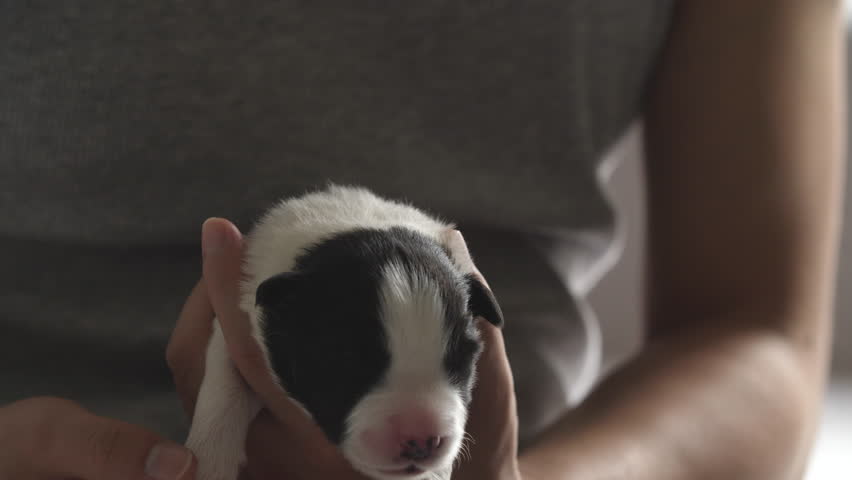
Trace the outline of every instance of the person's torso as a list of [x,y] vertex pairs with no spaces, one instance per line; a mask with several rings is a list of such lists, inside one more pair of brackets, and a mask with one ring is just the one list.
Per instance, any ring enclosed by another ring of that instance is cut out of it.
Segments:
[[[160,355],[181,301],[198,272],[198,226],[208,215],[227,216],[245,229],[272,201],[332,182],[363,185],[382,195],[406,200],[468,228],[472,251],[507,306],[507,340],[519,386],[521,414],[529,436],[552,418],[571,383],[565,373],[585,346],[577,303],[527,240],[530,234],[556,239],[590,231],[597,241],[578,243],[577,256],[596,257],[607,248],[615,217],[600,190],[597,168],[601,153],[638,113],[643,89],[665,35],[671,0],[470,1],[369,2],[365,4],[339,1],[233,2],[182,1],[16,2],[0,10],[0,267],[0,325],[10,346],[4,353],[9,382],[0,395],[0,402],[24,395],[49,393],[85,396],[95,390],[116,400],[91,401],[109,412],[114,402],[168,395]],[[141,403],[130,419],[160,416]]]

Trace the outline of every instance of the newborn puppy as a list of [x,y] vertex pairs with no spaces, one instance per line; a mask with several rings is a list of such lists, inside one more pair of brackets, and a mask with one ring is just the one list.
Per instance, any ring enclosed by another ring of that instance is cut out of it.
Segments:
[[[333,186],[326,190],[284,201],[269,211],[248,236],[241,309],[248,313],[274,378],[310,415],[355,468],[374,480],[448,479],[461,446],[474,379],[475,364],[482,346],[473,319],[480,316],[499,326],[503,321],[499,306],[473,264],[461,235],[453,226],[439,222],[413,207],[382,199],[363,189]],[[235,480],[245,457],[244,446],[248,426],[261,407],[259,399],[248,389],[229,359],[218,321],[207,352],[205,372],[187,444],[199,459],[199,480]]]

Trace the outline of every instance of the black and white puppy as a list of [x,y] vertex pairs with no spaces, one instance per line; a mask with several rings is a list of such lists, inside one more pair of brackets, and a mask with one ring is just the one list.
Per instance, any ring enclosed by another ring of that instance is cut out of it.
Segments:
[[[331,186],[326,190],[283,201],[268,212],[248,236],[241,308],[250,316],[255,336],[264,349],[272,374],[289,395],[305,409],[356,469],[377,480],[447,480],[461,447],[474,378],[475,364],[482,346],[473,319],[480,316],[497,325],[503,324],[500,308],[475,268],[460,232],[413,207],[377,197],[363,188]],[[261,407],[260,400],[248,389],[228,357],[222,333],[217,323],[207,352],[205,372],[187,444],[199,459],[199,480],[236,480],[245,457],[244,446],[249,425]]]

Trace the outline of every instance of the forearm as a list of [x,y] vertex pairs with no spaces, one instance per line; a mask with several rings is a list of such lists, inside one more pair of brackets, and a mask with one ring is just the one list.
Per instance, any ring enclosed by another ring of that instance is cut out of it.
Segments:
[[797,348],[775,331],[765,330],[746,332],[729,329],[712,332],[692,331],[689,339],[670,337],[650,346],[639,357],[605,381],[580,407],[566,416],[536,443],[521,453],[520,462],[524,480],[614,479],[649,480],[793,479],[802,471],[817,416],[822,380],[806,374]]
[[801,475],[819,408],[829,342],[843,176],[844,116],[844,60],[840,1],[760,0],[680,0],[667,47],[649,87],[645,116],[649,248],[647,318],[650,343],[643,353],[602,384],[585,402],[520,455],[525,480],[720,480],[788,480]]
[[829,342],[843,172],[843,43],[840,0],[804,2],[797,0],[679,0],[668,44],[650,86],[644,115],[648,196],[648,330],[651,341],[643,353],[601,385],[580,407],[558,423],[534,445],[522,452],[521,465],[527,480],[589,479],[674,480],[787,480],[801,475],[819,406]]

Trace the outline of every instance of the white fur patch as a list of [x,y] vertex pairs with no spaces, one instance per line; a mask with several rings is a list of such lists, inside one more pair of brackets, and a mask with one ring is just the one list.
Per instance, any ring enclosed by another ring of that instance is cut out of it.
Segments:
[[443,232],[454,227],[436,220],[412,206],[378,197],[366,189],[355,187],[331,186],[326,190],[308,194],[304,196],[282,201],[268,212],[259,222],[249,236],[244,269],[248,278],[243,286],[243,309],[248,312],[254,312],[255,291],[260,282],[278,273],[292,270],[296,258],[302,253],[303,249],[335,234],[356,229],[377,229],[384,230],[399,226],[411,229],[437,241],[441,241]]
[[381,291],[382,311],[381,315],[391,359],[391,364],[386,378],[388,383],[400,386],[406,382],[415,386],[419,384],[437,383],[445,377],[443,362],[448,340],[444,326],[445,308],[438,286],[429,278],[417,271],[410,272],[397,263],[390,263],[384,269]]
[[261,408],[261,404],[253,392],[248,389],[229,357],[223,334],[217,320],[215,320],[214,329],[207,352],[204,378],[198,394],[195,412],[186,445],[194,453],[198,461],[197,480],[236,480],[240,467],[245,461],[245,443],[249,426]]
[[388,466],[388,459],[378,458],[357,442],[361,432],[385,423],[388,417],[415,404],[437,414],[440,432],[445,442],[442,457],[437,464],[433,464],[423,478],[440,480],[449,478],[453,462],[461,446],[467,414],[467,409],[458,392],[450,383],[443,365],[445,354],[449,340],[445,326],[445,306],[438,286],[429,277],[416,271],[410,271],[398,263],[390,263],[384,269],[381,290],[381,315],[391,360],[389,368],[381,386],[363,398],[353,409],[347,421],[347,437],[342,446],[343,452],[353,465],[364,473],[377,478],[384,478],[374,470]]

